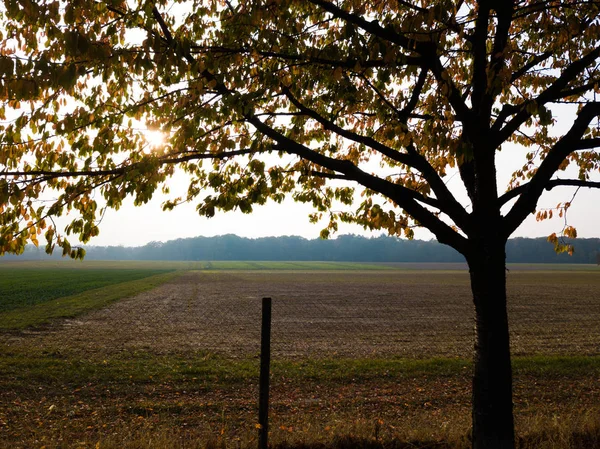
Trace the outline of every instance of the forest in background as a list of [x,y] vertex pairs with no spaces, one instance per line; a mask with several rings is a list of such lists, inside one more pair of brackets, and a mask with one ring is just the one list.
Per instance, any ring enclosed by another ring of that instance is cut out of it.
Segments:
[[[253,238],[245,238],[230,234],[213,237],[199,237],[180,239],[163,242],[151,242],[141,247],[109,246],[86,246],[86,260],[204,260],[311,261],[388,262],[431,262],[435,263],[454,262],[464,262],[464,257],[450,247],[434,241],[409,240],[386,236],[373,237],[369,238],[355,235],[341,235],[334,239],[307,239],[296,236]],[[557,254],[554,250],[554,246],[544,238],[516,238],[508,240],[507,251],[507,263],[597,263],[600,250],[600,238],[583,238],[566,241],[575,245],[575,253],[571,256],[565,253]],[[0,260],[22,260],[57,259],[61,258],[60,250],[51,256],[46,255],[43,247],[28,246],[21,256],[5,255]]]

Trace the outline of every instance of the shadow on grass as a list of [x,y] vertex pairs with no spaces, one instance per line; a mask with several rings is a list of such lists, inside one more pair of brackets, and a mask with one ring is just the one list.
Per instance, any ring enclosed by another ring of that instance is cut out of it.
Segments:
[[[363,438],[357,437],[345,436],[336,438],[331,442],[327,443],[317,442],[302,442],[290,443],[284,442],[276,444],[270,446],[271,449],[453,449],[459,447],[455,444],[439,441],[422,441],[376,440],[372,438]],[[471,446],[465,437],[465,447]]]
[[[330,442],[297,442],[291,443],[283,442],[270,445],[270,449],[471,449],[471,439],[466,435],[458,440],[450,441],[418,440],[409,441],[391,440],[376,440],[372,438],[363,438],[350,436],[338,437]],[[587,449],[600,448],[600,429],[590,429],[590,431],[573,431],[570,435],[547,432],[534,433],[523,437],[518,437],[516,443],[516,449],[537,449],[541,448],[572,449]],[[209,444],[206,449],[216,449],[220,446],[213,446]]]

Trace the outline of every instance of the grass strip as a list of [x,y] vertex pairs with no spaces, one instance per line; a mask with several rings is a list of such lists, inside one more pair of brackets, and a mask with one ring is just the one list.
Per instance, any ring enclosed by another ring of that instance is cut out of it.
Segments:
[[533,375],[547,377],[568,377],[576,375],[591,374],[598,376],[600,375],[600,356],[564,356],[537,355],[533,356],[521,356],[513,358],[513,372],[516,374]]
[[[441,358],[421,359],[349,359],[327,360],[287,361],[274,361],[272,370],[285,377],[340,381],[353,380],[367,380],[385,377],[396,378],[422,376],[445,377],[466,375],[470,376],[472,371],[472,361],[464,358]],[[570,356],[548,355],[540,356],[513,356],[513,372],[515,376],[566,377],[573,377],[593,375],[600,376],[600,356]]]
[[118,283],[72,295],[59,298],[29,306],[0,313],[0,330],[19,330],[29,327],[45,325],[57,319],[72,318],[93,310],[102,308],[116,301],[153,289],[183,273],[181,270],[172,272],[163,273],[127,282]]
[[82,293],[86,291],[102,288],[112,284],[117,284],[144,278],[174,270],[160,269],[144,269],[112,268],[81,269],[68,267],[58,268],[52,266],[37,268],[14,266],[16,267],[0,269],[0,313],[11,311],[53,300]]
[[219,271],[305,271],[386,271],[395,270],[396,268],[385,264],[353,262],[337,262],[315,261],[206,261],[204,262],[198,262],[198,269],[202,270]]
[[[258,379],[259,359],[234,360],[218,357],[212,354],[197,354],[192,356],[174,355],[129,354],[100,360],[85,358],[65,352],[7,347],[0,347],[0,385],[11,379],[17,383],[12,388],[19,388],[18,383],[23,382],[25,387],[37,382],[44,384],[52,380],[60,384],[73,384],[89,382],[100,383],[140,382],[209,383],[214,386],[244,384]],[[426,360],[404,359],[389,359],[361,360],[343,359],[323,361],[277,361],[273,363],[272,374],[275,379],[304,380],[339,384],[390,379],[470,377],[472,363],[464,359],[432,359]],[[561,378],[596,377],[600,375],[600,356],[534,356],[516,358],[513,363],[515,376],[548,378]]]

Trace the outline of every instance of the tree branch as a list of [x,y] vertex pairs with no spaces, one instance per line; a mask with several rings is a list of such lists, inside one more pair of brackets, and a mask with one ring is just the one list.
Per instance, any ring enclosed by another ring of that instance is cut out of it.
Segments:
[[448,99],[455,112],[458,119],[463,125],[465,131],[468,135],[472,135],[476,131],[474,124],[474,115],[472,111],[466,104],[462,94],[445,69],[437,55],[435,45],[432,44],[423,48],[423,55],[425,62],[424,66],[429,68],[433,74],[439,86],[446,85],[448,89]]
[[[505,52],[508,42],[510,28],[513,20],[514,6],[514,0],[505,0],[494,5],[497,16],[496,32],[495,36],[489,64],[491,72],[495,75],[493,78],[495,81],[505,66],[506,57]],[[501,90],[500,86],[492,85],[487,89],[484,95],[482,107],[480,111],[485,113],[486,121],[489,125],[489,120],[494,102],[497,95]]]
[[578,142],[585,133],[592,119],[600,114],[600,102],[591,102],[584,106],[575,120],[571,128],[554,146],[548,153],[530,182],[524,188],[519,198],[505,217],[503,221],[504,234],[508,238],[526,217],[530,213],[534,212],[540,196],[562,163],[569,154],[576,150]]
[[511,84],[527,73],[531,69],[537,65],[551,57],[553,54],[550,50],[543,53],[535,56],[531,60],[518,70],[514,72],[511,76],[510,82]]
[[579,150],[594,149],[600,147],[600,138],[591,138],[587,139],[581,139],[575,146],[575,150]]
[[[478,10],[475,25],[473,46],[473,73],[471,83],[473,92],[472,99],[473,109],[480,113],[481,104],[487,88],[487,42],[489,22],[491,10],[491,6],[489,1],[484,0],[478,2]],[[485,122],[485,117],[478,117],[481,122]]]
[[348,12],[328,1],[322,0],[308,0],[312,3],[321,7],[335,16],[345,21],[353,24],[373,35],[387,41],[398,45],[409,52],[415,52],[419,54],[424,58],[421,67],[428,68],[433,72],[436,79],[440,84],[447,84],[449,88],[449,100],[459,119],[465,126],[471,112],[465,103],[459,90],[448,76],[444,68],[437,55],[437,49],[434,42],[420,41],[408,38],[389,27],[382,27],[377,20],[372,21],[368,21],[361,17]]
[[332,122],[326,119],[315,111],[305,106],[293,95],[288,87],[283,86],[282,91],[294,106],[298,109],[305,115],[313,119],[322,125],[326,129],[335,133],[347,139],[364,145],[377,151],[395,161],[412,167],[413,163],[412,159],[408,154],[400,152],[384,145],[374,139],[367,136],[360,135],[340,127]]
[[167,25],[162,16],[158,10],[156,6],[154,6],[152,10],[152,13],[155,19],[158,23],[164,35],[167,42],[172,43],[173,41],[173,37]]
[[514,117],[498,132],[493,147],[497,147],[513,135],[526,120],[532,116],[532,113],[528,112],[526,106],[533,102],[539,107],[551,101],[562,97],[561,93],[567,86],[572,81],[590,65],[600,57],[600,47],[597,47],[581,58],[569,65],[555,81],[534,100],[521,104],[518,111]]
[[348,12],[328,1],[322,0],[309,0],[312,4],[319,6],[333,15],[338,18],[355,25],[367,32],[384,40],[397,44],[406,50],[413,51],[415,50],[416,41],[408,38],[388,27],[384,28],[380,25],[377,20],[372,21],[368,21],[357,15]]
[[341,180],[350,181],[350,180],[347,176],[342,174],[332,173],[322,172],[314,170],[312,170],[305,174],[312,176],[320,178],[329,179]]
[[416,107],[425,84],[427,78],[428,70],[426,69],[422,69],[417,80],[417,82],[413,88],[411,96],[406,106],[402,110],[398,111],[401,118],[406,123],[408,119]]
[[567,97],[581,95],[587,92],[591,91],[600,84],[600,79],[596,78],[582,85],[573,87],[574,88],[562,90],[557,96],[557,98],[563,99]]
[[[47,180],[51,179],[83,176],[90,177],[98,177],[110,175],[122,175],[137,168],[142,163],[136,163],[129,165],[125,165],[118,168],[107,170],[92,170],[70,171],[35,170],[25,171],[6,171],[0,172],[0,177],[35,176],[45,176]],[[193,153],[185,156],[173,157],[169,155],[159,158],[160,165],[164,165],[173,164],[203,159],[216,159],[220,160],[236,156],[261,153],[255,149],[245,149],[233,151],[216,153]]]
[[404,115],[402,115],[400,110],[393,104],[391,102],[368,78],[367,76],[363,76],[361,77],[367,84],[375,93],[393,112],[397,116],[402,120],[404,120]]
[[[558,186],[569,186],[591,188],[600,188],[600,182],[589,181],[574,179],[553,179],[548,182],[544,188],[544,190],[549,191]],[[515,188],[507,192],[498,199],[500,207],[512,199],[520,195],[527,190],[529,183],[526,183]]]
[[[259,56],[273,58],[277,58],[288,61],[294,61],[318,64],[333,67],[342,67],[348,69],[354,69],[358,64],[362,68],[370,68],[389,67],[390,63],[380,59],[367,59],[349,58],[342,60],[331,59],[320,57],[261,50],[257,49],[243,48],[213,47],[196,46],[192,45],[191,50],[201,50],[192,52],[194,54],[204,51],[209,51],[213,53],[240,54],[250,54],[255,51]],[[420,66],[422,62],[421,58],[410,56],[403,56],[400,65],[409,65]]]
[[[402,153],[387,146],[369,137],[360,135],[340,127],[323,117],[315,111],[305,106],[296,99],[288,88],[284,86],[282,90],[295,107],[308,116],[320,123],[324,128],[352,141],[362,144],[379,152],[383,155],[395,161],[418,170],[428,182],[436,196],[440,201],[435,204],[436,207],[446,214],[460,227],[465,231],[468,227],[468,214],[452,194],[437,173],[424,157],[417,153],[414,148],[408,153]],[[434,205],[424,200],[419,200],[427,204]]]
[[326,156],[315,151],[286,137],[254,116],[247,116],[246,119],[263,134],[276,142],[279,148],[287,153],[296,155],[329,170],[343,174],[349,179],[357,182],[369,189],[384,195],[396,203],[417,221],[434,233],[439,241],[451,246],[461,253],[467,252],[467,240],[442,221],[430,211],[417,202],[421,201],[439,208],[437,200],[425,197],[419,193],[412,190],[366,173],[349,161],[336,159]]

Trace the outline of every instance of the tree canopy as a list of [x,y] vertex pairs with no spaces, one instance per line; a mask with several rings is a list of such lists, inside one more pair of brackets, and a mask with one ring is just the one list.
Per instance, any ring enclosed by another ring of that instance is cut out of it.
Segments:
[[[65,234],[50,219],[70,211],[78,214],[65,231],[87,241],[99,232],[98,223],[105,207],[118,208],[128,195],[141,205],[159,189],[169,190],[168,180],[178,168],[190,178],[188,194],[165,203],[167,209],[182,201],[196,201],[200,215],[212,216],[217,209],[251,211],[254,204],[281,200],[287,194],[315,206],[314,221],[324,215],[330,219],[325,235],[341,220],[411,238],[413,225],[427,226],[439,240],[465,253],[474,215],[497,216],[504,205],[499,234],[507,238],[534,209],[543,190],[565,185],[600,187],[591,174],[598,172],[600,132],[592,122],[600,112],[600,103],[595,100],[599,79],[598,2],[517,1],[507,2],[375,0],[371,2],[311,0],[169,1],[52,1],[8,0],[2,10],[0,61],[0,146],[0,252],[17,252],[44,233],[50,250],[57,244],[68,254],[72,250]],[[505,193],[497,193],[494,154],[507,146],[523,148],[523,162]],[[574,122],[568,119],[565,133],[555,133],[552,106],[558,103],[578,104]],[[471,204],[462,205],[445,184],[458,168]],[[151,146],[143,129],[161,130],[166,139],[161,145]],[[579,167],[574,180],[556,176],[570,165]],[[362,189],[359,201],[353,186],[339,181],[355,181]],[[575,236],[574,228],[566,227],[564,235]]]

